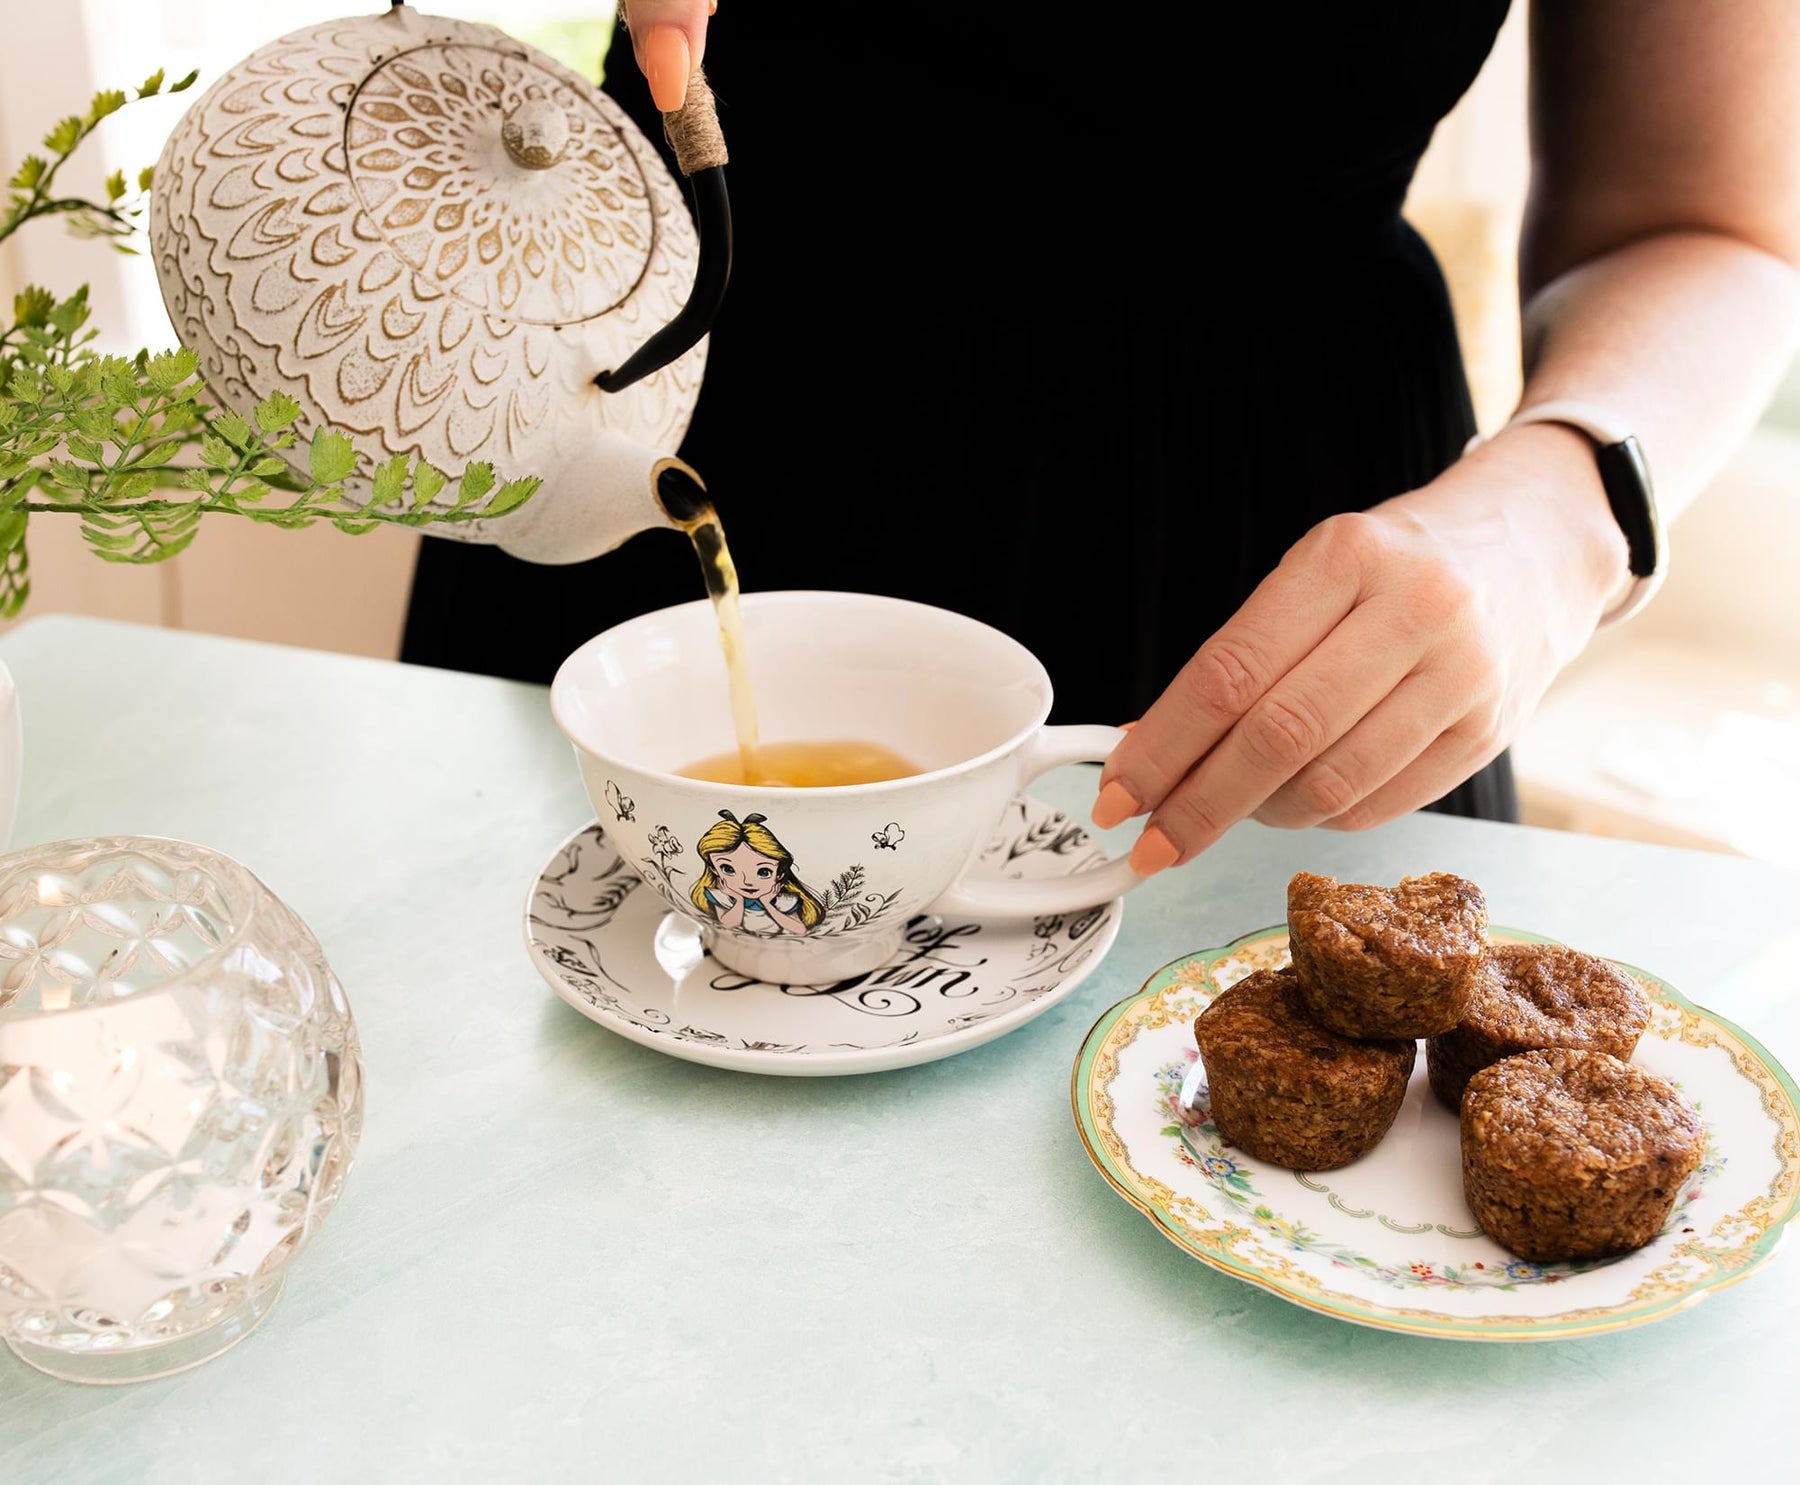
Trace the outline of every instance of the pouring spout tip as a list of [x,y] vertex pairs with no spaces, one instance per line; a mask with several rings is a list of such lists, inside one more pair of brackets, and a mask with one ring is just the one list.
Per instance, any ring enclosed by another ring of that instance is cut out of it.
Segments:
[[678,525],[687,525],[711,514],[712,506],[705,487],[693,471],[680,462],[671,460],[659,469],[655,477],[655,489],[657,500],[671,520]]

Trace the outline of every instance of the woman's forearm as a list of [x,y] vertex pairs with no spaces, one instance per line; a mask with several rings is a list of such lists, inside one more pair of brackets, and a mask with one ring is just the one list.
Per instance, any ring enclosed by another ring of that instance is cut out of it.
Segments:
[[1523,306],[1524,405],[1569,397],[1611,410],[1635,429],[1650,465],[1665,522],[1690,505],[1754,425],[1793,355],[1800,326],[1800,275],[1790,263],[1733,237],[1706,231],[1665,231],[1625,244],[1563,273],[1530,296]]

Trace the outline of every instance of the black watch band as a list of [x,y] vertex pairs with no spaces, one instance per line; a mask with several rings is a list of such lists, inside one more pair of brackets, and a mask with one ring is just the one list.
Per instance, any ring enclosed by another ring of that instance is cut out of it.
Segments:
[[1641,611],[1660,586],[1666,574],[1667,546],[1648,465],[1637,438],[1622,422],[1598,407],[1572,400],[1551,400],[1522,409],[1510,419],[1507,427],[1536,422],[1557,422],[1576,428],[1595,441],[1598,471],[1612,512],[1627,542],[1628,568],[1633,581],[1623,597],[1599,619],[1600,628],[1619,623]]

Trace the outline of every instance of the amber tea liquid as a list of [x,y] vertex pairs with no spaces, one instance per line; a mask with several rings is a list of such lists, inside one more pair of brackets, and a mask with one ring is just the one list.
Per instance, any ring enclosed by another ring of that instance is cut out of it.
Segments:
[[718,516],[710,503],[702,503],[696,515],[678,523],[694,546],[715,611],[728,678],[731,711],[737,743],[736,751],[700,760],[678,771],[686,777],[730,784],[793,787],[820,787],[879,782],[912,776],[922,771],[917,765],[879,743],[861,740],[803,741],[761,745],[755,699],[748,672],[736,570]]
[[882,782],[909,777],[922,771],[916,764],[882,744],[864,740],[839,739],[820,741],[792,741],[761,744],[747,765],[739,753],[727,753],[705,758],[676,771],[684,777],[736,785],[811,788]]

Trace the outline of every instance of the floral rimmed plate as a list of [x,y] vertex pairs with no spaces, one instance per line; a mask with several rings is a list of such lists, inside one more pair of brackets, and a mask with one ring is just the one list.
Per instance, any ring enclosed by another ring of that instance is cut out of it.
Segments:
[[[1112,1186],[1179,1245],[1209,1265],[1307,1308],[1364,1325],[1427,1336],[1490,1341],[1548,1340],[1623,1328],[1665,1317],[1744,1277],[1772,1257],[1800,1204],[1800,1093],[1791,1077],[1748,1034],[1690,1002],[1653,974],[1622,964],[1652,998],[1653,1019],[1632,1060],[1677,1084],[1699,1111],[1708,1135],[1702,1165],[1684,1189],[1660,1237],[1633,1253],[1606,1260],[1552,1265],[1525,1264],[1479,1232],[1462,1195],[1458,1122],[1428,1090],[1423,1045],[1401,1112],[1383,1141],[1359,1162],[1335,1171],[1307,1175],[1264,1164],[1223,1143],[1211,1123],[1191,1023],[1213,997],[1251,971],[1289,962],[1284,925],[1176,960],[1099,1018],[1076,1059],[1071,1090],[1076,1123],[1091,1159]],[[1543,942],[1537,935],[1495,927],[1493,938]]]
[[[614,1032],[679,1058],[738,1070],[799,1076],[860,1073],[914,1065],[957,1054],[1013,1031],[1067,997],[1096,969],[1117,937],[1124,907],[1121,898],[1083,911],[1013,921],[924,912],[910,921],[896,955],[875,971],[824,987],[771,985],[728,971],[706,952],[694,925],[646,888],[596,823],[565,841],[532,884],[525,909],[525,939],[533,962],[550,987],[578,1012]],[[970,873],[980,879],[1040,879],[1064,876],[1105,860],[1105,852],[1077,822],[1039,799],[1016,796]]]

